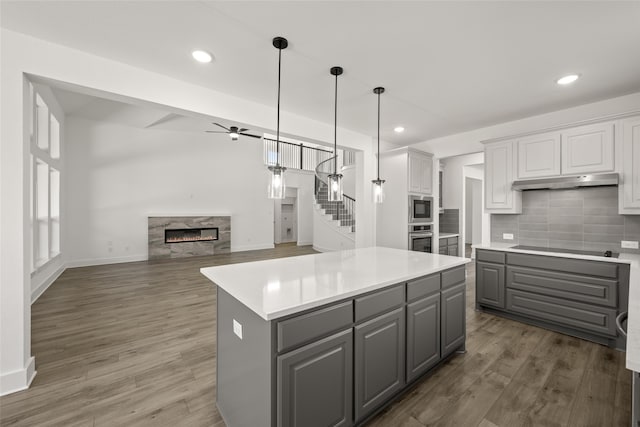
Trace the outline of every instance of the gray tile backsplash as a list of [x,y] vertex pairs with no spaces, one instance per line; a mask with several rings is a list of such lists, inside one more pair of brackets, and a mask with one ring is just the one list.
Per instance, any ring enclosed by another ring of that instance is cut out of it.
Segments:
[[459,209],[445,209],[443,213],[439,214],[439,228],[440,232],[455,233],[459,233],[460,228],[459,225]]
[[[568,190],[545,190],[525,191],[522,195],[522,215],[491,215],[491,242],[510,242],[515,244],[570,249],[595,250],[607,250],[640,253],[640,250],[628,249],[621,249],[620,240],[640,240],[640,215],[618,215],[618,187],[594,187]],[[514,241],[502,239],[504,233],[514,234]]]

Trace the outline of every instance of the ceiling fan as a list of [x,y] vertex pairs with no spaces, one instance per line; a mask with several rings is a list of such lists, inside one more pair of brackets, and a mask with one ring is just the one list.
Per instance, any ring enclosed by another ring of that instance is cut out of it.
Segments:
[[230,135],[231,140],[237,141],[240,135],[256,138],[263,138],[260,136],[246,133],[244,133],[250,129],[244,128],[239,128],[236,126],[231,126],[228,128],[217,123],[213,123],[226,131],[214,131],[208,130],[205,132],[212,133],[226,133]]

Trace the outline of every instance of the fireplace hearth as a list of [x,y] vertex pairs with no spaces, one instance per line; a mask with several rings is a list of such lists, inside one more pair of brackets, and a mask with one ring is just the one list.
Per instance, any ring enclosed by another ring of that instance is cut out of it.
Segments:
[[149,260],[222,254],[230,252],[231,240],[231,216],[148,216],[148,256]]

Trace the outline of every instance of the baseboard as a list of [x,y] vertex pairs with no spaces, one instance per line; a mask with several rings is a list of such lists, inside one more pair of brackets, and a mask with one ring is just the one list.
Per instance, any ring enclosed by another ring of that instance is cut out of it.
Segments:
[[0,396],[2,396],[20,391],[29,388],[29,387],[36,375],[35,364],[35,358],[31,357],[23,369],[4,374],[0,374]]
[[109,264],[113,264],[144,261],[147,261],[148,259],[146,255],[134,255],[126,257],[104,258],[98,258],[92,259],[76,260],[67,262],[66,267],[69,268],[83,267],[100,265]]
[[256,250],[271,249],[272,249],[276,246],[272,243],[270,244],[250,245],[234,246],[231,248],[231,252],[239,252]]
[[48,278],[37,288],[31,292],[31,304],[33,304],[49,287],[65,270],[67,267],[64,263]]
[[298,241],[297,244],[297,246],[308,246],[313,245],[313,242],[311,241]]

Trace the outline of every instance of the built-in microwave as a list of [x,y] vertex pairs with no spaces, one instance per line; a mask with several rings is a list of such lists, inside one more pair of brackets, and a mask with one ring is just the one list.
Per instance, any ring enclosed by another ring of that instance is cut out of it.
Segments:
[[409,224],[422,223],[428,223],[433,221],[433,198],[429,196],[423,196],[409,195]]

